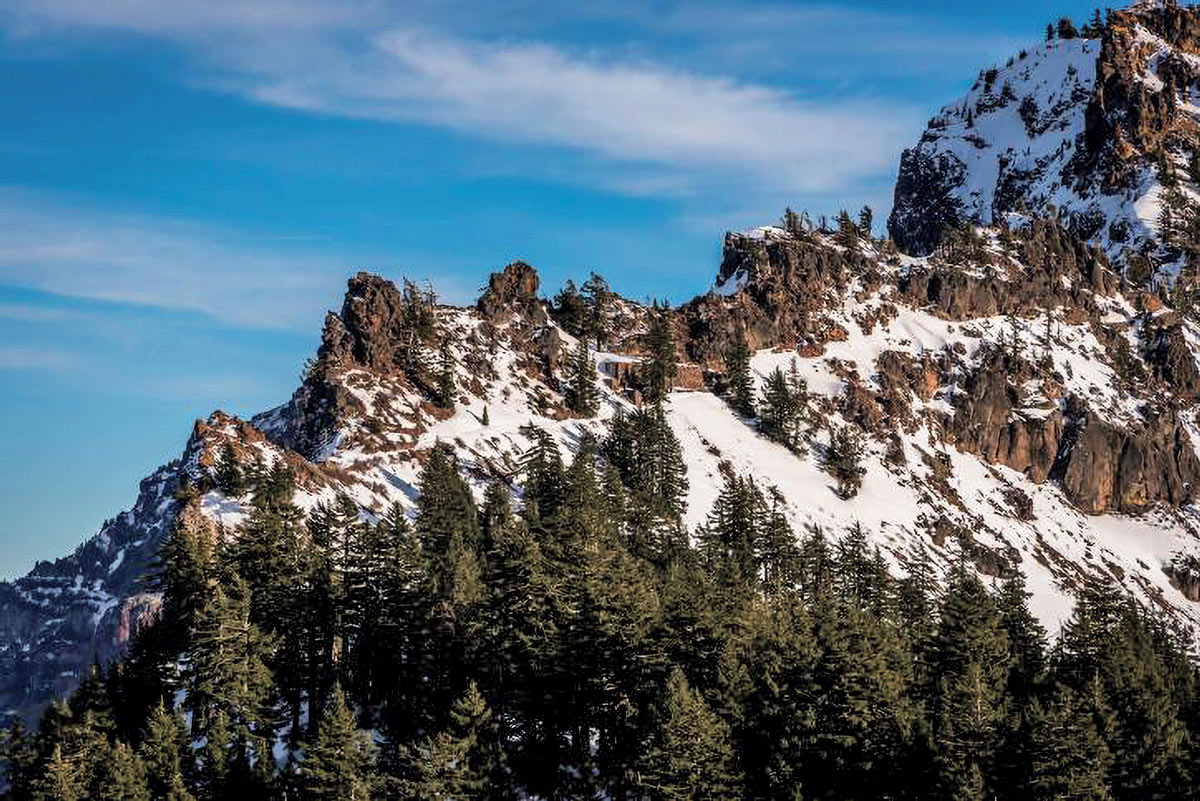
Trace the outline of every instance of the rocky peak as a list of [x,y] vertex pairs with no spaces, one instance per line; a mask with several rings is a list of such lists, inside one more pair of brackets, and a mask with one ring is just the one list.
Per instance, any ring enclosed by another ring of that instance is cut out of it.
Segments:
[[385,371],[394,366],[397,344],[397,333],[404,325],[404,301],[400,291],[394,283],[376,275],[361,272],[350,279],[340,315],[328,314],[322,336],[320,358],[335,362],[351,361],[372,370]]
[[539,277],[534,267],[522,261],[516,261],[509,264],[501,271],[491,273],[487,287],[478,300],[476,305],[479,312],[487,319],[493,322],[498,322],[515,312],[527,314],[533,320],[540,322],[545,320],[546,314],[538,296],[539,284]]
[[[1165,3],[1113,11],[1098,38],[1057,39],[1029,47],[1002,66],[984,70],[968,94],[933,117],[918,143],[902,153],[888,229],[900,249],[916,256],[931,254],[946,230],[966,224],[991,225],[1015,213],[1060,217],[1071,230],[1100,245],[1115,262],[1126,267],[1131,254],[1146,252],[1154,266],[1177,269],[1179,249],[1162,230],[1160,210],[1164,204],[1185,206],[1174,184],[1193,189],[1186,168],[1200,140],[1200,113],[1189,98],[1200,81],[1200,10]],[[1195,209],[1178,211],[1190,219]]]

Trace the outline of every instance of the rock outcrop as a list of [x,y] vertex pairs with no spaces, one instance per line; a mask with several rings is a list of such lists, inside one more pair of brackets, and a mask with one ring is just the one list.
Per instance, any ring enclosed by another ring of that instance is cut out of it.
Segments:
[[1070,426],[1056,470],[1061,479],[1064,492],[1078,508],[1094,514],[1112,511],[1136,514],[1145,511],[1158,501],[1178,506],[1189,502],[1200,475],[1200,464],[1186,430],[1171,411],[1148,412],[1145,424],[1132,428],[1119,427],[1088,412]]

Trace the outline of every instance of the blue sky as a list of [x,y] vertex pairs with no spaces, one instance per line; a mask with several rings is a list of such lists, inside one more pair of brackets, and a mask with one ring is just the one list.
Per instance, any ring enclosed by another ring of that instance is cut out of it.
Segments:
[[537,265],[548,290],[596,268],[626,295],[683,300],[707,288],[717,266],[722,231],[773,221],[786,203],[818,214],[869,203],[885,217],[899,151],[915,140],[929,114],[965,91],[978,71],[1038,39],[1050,18],[1091,13],[1086,3],[1011,2],[1001,8],[955,2],[750,4],[735,0],[694,3],[386,2],[382,0],[6,0],[0,8],[0,444],[0,577],[18,575],[39,559],[61,555],[134,500],[138,479],[180,452],[193,420],[219,408],[247,416],[287,399],[317,341],[324,310],[338,307],[346,276],[359,268],[431,280],[446,299],[468,301],[489,272],[518,257]]

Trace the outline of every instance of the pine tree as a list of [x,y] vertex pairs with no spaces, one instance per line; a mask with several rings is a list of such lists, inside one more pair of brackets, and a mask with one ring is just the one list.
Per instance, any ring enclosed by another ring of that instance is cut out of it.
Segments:
[[871,239],[873,235],[873,211],[869,205],[864,205],[859,213],[858,224],[858,232],[860,236],[867,239]]
[[649,313],[648,331],[645,337],[646,355],[639,366],[639,380],[645,400],[652,405],[666,400],[678,370],[676,348],[672,329],[673,325],[671,311],[667,305],[654,302]]
[[740,414],[751,418],[755,415],[755,397],[754,381],[750,366],[751,355],[743,332],[738,332],[726,357],[726,380],[728,384],[730,405]]
[[1023,796],[1037,801],[1082,798],[1104,801],[1112,797],[1107,782],[1107,773],[1111,760],[1108,748],[1090,711],[1069,688],[1061,688],[1046,706],[1035,701],[1031,710],[1028,740],[1024,745],[1029,755],[1029,770]]
[[568,409],[582,417],[591,417],[596,414],[598,405],[598,392],[596,384],[596,368],[585,340],[580,337],[570,365],[570,373],[565,393],[565,401]]
[[807,385],[800,376],[794,360],[788,377],[778,366],[769,374],[765,382],[760,407],[760,429],[765,436],[799,454],[804,448],[801,432],[804,410],[807,404]]
[[406,797],[425,799],[465,799],[481,797],[486,787],[498,796],[501,792],[504,758],[491,729],[491,712],[475,684],[471,683],[465,695],[456,702],[451,712],[451,721],[448,727],[410,750],[408,756],[408,770],[412,778],[407,782]]
[[[447,446],[439,444],[430,451],[419,480],[421,490],[416,520],[416,528],[423,550],[437,564],[443,564],[447,556],[456,549],[477,547],[479,540],[478,516],[471,490],[458,473],[457,462],[452,450]],[[440,568],[433,578],[440,586],[447,587],[448,572]]]
[[371,745],[367,737],[356,729],[354,719],[346,703],[344,693],[339,689],[334,692],[328,708],[322,716],[314,739],[304,746],[304,757],[299,770],[299,785],[303,798],[309,801],[368,801],[371,797]]
[[175,714],[167,709],[160,701],[147,720],[139,751],[140,757],[146,768],[146,778],[151,797],[158,801],[194,801],[184,782],[184,766],[190,755],[184,722]]
[[983,798],[988,789],[984,781],[992,767],[999,744],[1000,725],[1003,719],[1005,688],[1008,676],[1009,646],[995,602],[979,580],[959,566],[944,599],[930,659],[930,702],[932,733],[936,747],[938,782],[947,797]]
[[246,482],[235,451],[230,441],[226,440],[223,444],[217,466],[215,477],[218,488],[226,495],[232,497],[239,497],[246,492]]
[[1018,703],[1024,703],[1036,693],[1047,665],[1045,630],[1027,606],[1030,594],[1027,590],[1024,574],[1020,573],[1003,584],[996,601],[1007,637],[1010,650],[1010,662],[1008,682],[1008,695]]
[[844,208],[837,216],[837,232],[835,238],[837,243],[850,250],[857,250],[859,242],[859,236],[858,229],[850,215]]
[[118,741],[109,750],[109,757],[101,780],[97,797],[101,801],[152,801],[146,778],[146,767],[138,755],[125,743]]
[[568,279],[553,301],[552,310],[555,321],[572,336],[581,337],[586,336],[587,314],[587,303],[584,297],[578,290],[573,280]]
[[36,771],[37,753],[33,738],[30,734],[23,719],[19,717],[13,719],[8,727],[0,732],[0,786],[7,786],[10,798],[24,798],[31,795],[33,783],[37,777]]
[[708,708],[701,696],[691,689],[681,670],[675,668],[668,679],[664,698],[655,716],[656,722],[639,772],[641,784],[653,798],[665,801],[684,801],[692,799],[735,799],[741,797],[741,780],[731,769],[733,758],[728,729]]
[[229,588],[218,586],[200,616],[192,635],[185,678],[187,687],[186,706],[193,714],[193,729],[201,736],[211,737],[218,714],[223,718],[220,725],[228,727],[228,739],[236,764],[249,765],[252,755],[263,756],[273,736],[273,714],[271,699],[274,687],[271,673],[267,665],[274,642],[250,620],[249,588],[243,580],[235,575]]
[[758,586],[757,554],[765,515],[765,501],[761,492],[751,479],[733,476],[727,478],[699,537],[704,554],[720,585],[729,588]]
[[454,410],[456,393],[455,364],[454,358],[448,344],[444,342],[440,350],[440,359],[436,382],[435,397],[436,402],[441,408]]
[[837,483],[838,495],[848,499],[858,494],[866,470],[862,463],[863,453],[863,445],[860,438],[850,426],[831,427],[830,441],[825,460],[827,470]]
[[71,760],[64,756],[61,745],[55,744],[50,757],[41,775],[34,783],[30,801],[83,801],[86,797],[86,787],[80,776],[79,767]]
[[1072,20],[1068,17],[1064,16],[1057,21],[1057,34],[1059,39],[1064,40],[1070,40],[1078,37],[1078,32]]
[[606,280],[595,272],[591,272],[582,289],[586,304],[586,313],[585,324],[581,334],[585,338],[589,336],[593,339],[597,350],[602,350],[606,347],[609,337],[609,315],[615,296]]

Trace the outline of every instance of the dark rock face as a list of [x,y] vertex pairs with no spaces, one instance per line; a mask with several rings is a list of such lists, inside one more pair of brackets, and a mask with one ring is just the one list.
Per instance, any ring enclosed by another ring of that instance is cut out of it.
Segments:
[[981,367],[967,379],[961,393],[956,396],[952,430],[955,445],[961,451],[977,455],[989,462],[1001,464],[1025,474],[1037,484],[1045,481],[1055,461],[1063,426],[1061,412],[1056,409],[1043,416],[1020,413],[1019,384],[1033,377],[1032,369],[1028,364],[1016,361],[999,350],[983,355]]
[[52,562],[40,562],[29,574],[11,583],[0,581],[0,727],[10,711],[36,722],[42,708],[52,697],[65,695],[74,689],[94,661],[103,663],[120,654],[137,627],[155,616],[159,600],[145,580],[162,542],[182,506],[171,497],[184,463],[172,462],[143,480],[135,507],[110,521],[71,555]]
[[988,270],[982,277],[945,264],[913,270],[899,282],[902,293],[939,316],[953,320],[1000,315],[1030,316],[1045,308],[1063,305],[1089,316],[1096,310],[1095,295],[1110,296],[1116,291],[1117,280],[1103,255],[1053,221],[1035,220],[1021,245],[1021,261],[1028,267],[1015,275],[1001,276],[997,270]]
[[395,366],[397,349],[400,344],[405,321],[402,296],[395,284],[378,276],[360,273],[349,280],[340,318],[332,315],[327,317],[319,357],[329,360],[344,360],[349,358],[371,371],[387,371]]
[[514,312],[524,313],[534,322],[544,322],[547,317],[546,312],[538,297],[539,279],[536,270],[526,262],[518,261],[508,265],[500,272],[491,273],[487,287],[477,302],[477,308],[485,318],[494,323],[498,323]]
[[1089,413],[1074,425],[1056,468],[1068,498],[1083,511],[1094,514],[1113,511],[1137,514],[1145,511],[1158,501],[1178,506],[1189,501],[1200,474],[1200,467],[1186,431],[1171,412],[1151,413],[1144,424],[1132,429],[1122,429]]
[[1057,408],[1043,414],[1022,413],[1019,385],[1034,377],[1033,368],[996,350],[983,355],[980,367],[968,377],[955,400],[955,412],[948,431],[957,450],[977,455],[989,463],[1005,465],[1040,483],[1052,477],[1058,479],[1067,498],[1082,511],[1092,514],[1111,512],[1140,514],[1159,502],[1179,507],[1189,501],[1200,475],[1200,466],[1186,430],[1171,410],[1147,411],[1142,423],[1128,427],[1118,426],[1087,410],[1083,402],[1073,397],[1066,401],[1067,415]]
[[931,154],[919,147],[903,150],[894,195],[893,209],[887,221],[888,233],[902,251],[919,256],[927,255],[933,251],[945,230],[960,225],[963,220],[962,203],[954,192],[963,185],[966,175],[966,165],[952,153]]
[[1192,86],[1200,77],[1200,69],[1193,62],[1174,53],[1169,54],[1158,66],[1157,72],[1169,91],[1152,89],[1142,79],[1147,59],[1154,49],[1140,46],[1135,29],[1139,23],[1163,38],[1169,45],[1186,53],[1197,54],[1200,41],[1200,15],[1187,8],[1165,5],[1157,8],[1125,9],[1114,11],[1104,32],[1097,68],[1097,80],[1085,114],[1085,128],[1079,148],[1070,165],[1080,186],[1086,186],[1098,180],[1104,190],[1113,191],[1129,187],[1136,176],[1142,159],[1159,151],[1189,123],[1176,105],[1174,87]]
[[832,341],[839,333],[821,315],[837,297],[851,275],[864,275],[875,268],[862,254],[841,251],[783,233],[760,239],[728,232],[725,239],[724,254],[718,280],[719,285],[740,274],[745,278],[743,289],[728,297],[709,294],[698,297],[679,309],[684,350],[690,359],[701,365],[720,369],[726,351],[739,334],[743,334],[751,348],[782,347],[792,348],[807,340]]
[[1200,397],[1200,371],[1197,367],[1196,361],[1187,344],[1181,319],[1172,312],[1163,315],[1149,318],[1145,323],[1141,333],[1142,355],[1156,377],[1167,386],[1174,397],[1181,401],[1194,401]]

